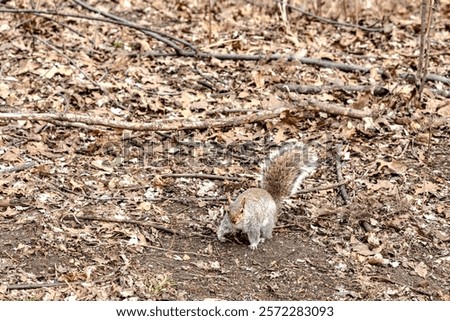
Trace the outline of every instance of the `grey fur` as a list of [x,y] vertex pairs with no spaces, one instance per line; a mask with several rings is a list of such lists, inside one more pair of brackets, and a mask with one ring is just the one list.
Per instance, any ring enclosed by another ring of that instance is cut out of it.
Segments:
[[220,241],[225,241],[224,234],[233,233],[239,230],[247,234],[250,244],[250,248],[254,250],[259,244],[272,237],[272,232],[277,219],[277,215],[283,199],[293,194],[301,183],[303,179],[310,175],[317,167],[317,155],[312,151],[308,151],[304,145],[296,144],[298,145],[288,146],[279,150],[267,160],[262,170],[262,175],[261,188],[251,188],[239,195],[235,201],[230,204],[229,211],[224,217],[217,231],[217,236]]

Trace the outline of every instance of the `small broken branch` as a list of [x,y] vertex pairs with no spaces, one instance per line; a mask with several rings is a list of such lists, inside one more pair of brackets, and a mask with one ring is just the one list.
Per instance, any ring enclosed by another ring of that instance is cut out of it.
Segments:
[[367,220],[364,220],[360,221],[360,224],[366,232],[370,232],[374,230],[373,229],[369,222],[365,221]]
[[28,203],[29,203],[26,198],[21,198],[9,199],[11,198],[1,199],[0,197],[0,207],[20,206],[28,206],[27,202]]
[[179,235],[183,235],[183,233],[178,231],[173,230],[157,224],[150,222],[146,222],[134,220],[118,219],[110,218],[106,218],[94,216],[73,216],[67,215],[62,218],[64,219],[71,219],[79,223],[78,219],[79,220],[84,220],[97,221],[117,223],[130,224],[143,226],[155,228],[156,229],[170,234]]
[[[450,85],[450,78],[449,78],[435,74],[427,74],[425,78],[425,81],[441,82],[445,84]],[[406,79],[410,77],[415,77],[415,75],[406,73],[402,73],[398,75],[402,78],[405,79]]]

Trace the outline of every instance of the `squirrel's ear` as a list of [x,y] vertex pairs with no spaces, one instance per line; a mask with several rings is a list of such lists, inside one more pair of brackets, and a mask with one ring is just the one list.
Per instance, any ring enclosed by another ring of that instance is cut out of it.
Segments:
[[246,199],[247,198],[243,197],[242,198],[240,202],[241,208],[244,208],[245,207]]

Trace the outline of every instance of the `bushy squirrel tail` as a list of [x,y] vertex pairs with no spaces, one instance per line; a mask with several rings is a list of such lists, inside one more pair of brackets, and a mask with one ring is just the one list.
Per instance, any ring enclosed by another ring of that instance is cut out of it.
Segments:
[[316,169],[317,165],[317,155],[310,146],[300,144],[296,144],[294,145],[288,145],[283,147],[270,156],[267,161],[263,164],[262,173],[261,187],[270,193],[275,202],[278,204],[285,198],[295,193],[302,181]]

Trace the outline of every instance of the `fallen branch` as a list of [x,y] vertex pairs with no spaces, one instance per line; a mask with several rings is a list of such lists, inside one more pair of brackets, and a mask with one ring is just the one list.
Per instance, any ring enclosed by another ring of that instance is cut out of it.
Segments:
[[77,123],[83,123],[87,125],[95,125],[104,127],[133,130],[136,131],[163,131],[186,130],[213,128],[219,128],[236,126],[244,124],[257,122],[277,117],[288,108],[278,108],[276,109],[234,118],[229,118],[217,120],[205,120],[177,118],[172,120],[156,120],[150,123],[136,122],[130,122],[110,119],[88,115],[82,115],[66,113],[64,114],[40,113],[0,113],[0,119],[26,120],[35,121],[59,121]]
[[[0,119],[18,120],[41,121],[53,122],[58,121],[74,123],[82,123],[88,125],[94,125],[112,128],[124,129],[138,131],[163,131],[186,130],[232,127],[253,123],[275,118],[285,111],[295,111],[296,108],[280,107],[274,109],[254,113],[247,115],[222,119],[214,119],[206,120],[179,118],[164,120],[156,120],[150,123],[136,122],[131,122],[109,119],[103,117],[87,115],[82,115],[66,113],[0,113]],[[371,117],[373,113],[369,111],[340,107],[312,100],[298,102],[298,107],[310,108],[327,113],[355,118],[360,118]]]
[[[231,54],[197,52],[182,51],[178,53],[154,52],[150,52],[142,55],[135,53],[130,53],[129,57],[175,57],[179,56],[200,58],[207,59],[214,58],[222,60],[262,61],[282,60],[291,61],[298,61],[304,64],[309,65],[326,68],[332,68],[347,72],[354,72],[369,73],[371,68],[352,64],[348,64],[315,58],[308,58],[297,55],[284,55],[280,54],[266,55],[255,55]],[[441,82],[446,84],[450,84],[450,78],[449,78],[435,74],[427,74],[425,80],[428,81]],[[406,73],[398,75],[402,78],[415,77],[414,74]],[[377,69],[378,74],[388,77],[390,76],[381,68]]]
[[[35,289],[52,287],[69,286],[71,285],[67,283],[59,282],[54,282],[56,283],[52,283],[32,284],[23,284],[9,285],[5,288],[8,290],[24,290]],[[74,282],[70,284],[80,284],[82,282]]]
[[27,162],[29,163],[24,163],[24,164],[12,167],[5,168],[1,170],[0,169],[0,174],[10,173],[22,171],[35,166],[38,164],[35,162]]
[[[384,97],[390,93],[389,89],[376,85],[375,86],[365,85],[354,86],[348,85],[327,85],[319,86],[307,85],[303,85],[292,83],[285,84],[281,84],[275,85],[275,88],[288,92],[294,92],[300,94],[317,94],[325,92],[330,92],[338,90],[346,92],[369,92],[373,95],[377,97]],[[450,91],[435,89],[430,89],[431,93],[438,95],[443,97],[450,98]]]
[[[80,19],[90,20],[125,26],[143,32],[144,34],[164,43],[176,51],[171,53],[167,52],[152,52],[142,55],[134,53],[128,55],[132,57],[171,57],[192,57],[206,59],[215,58],[221,60],[236,60],[253,61],[266,60],[268,61],[285,59],[288,61],[298,61],[304,64],[327,68],[332,68],[343,71],[368,73],[371,68],[352,64],[348,64],[313,58],[308,58],[297,55],[283,55],[279,54],[269,55],[252,55],[230,54],[213,53],[199,52],[195,46],[184,40],[165,33],[144,27],[112,14],[103,12],[90,6],[83,2],[78,0],[73,0],[74,2],[88,10],[110,18],[92,17],[67,13],[52,11],[25,9],[10,9],[0,8],[0,12],[24,14],[34,14],[38,16],[47,15],[55,15]],[[450,84],[450,78],[445,77],[435,74],[427,74],[424,80]],[[173,42],[181,43],[193,51],[185,51]],[[413,75],[411,74],[400,74],[400,77],[405,78]],[[385,74],[384,70],[379,67],[378,74]],[[361,28],[362,26],[353,25],[351,26]]]
[[[188,178],[196,178],[216,180],[226,180],[241,181],[245,179],[241,177],[231,177],[215,175],[205,174],[197,174],[185,173],[179,174],[175,173],[173,174],[162,174],[148,175],[151,176],[172,177],[177,178],[185,177]],[[344,185],[348,184],[350,180],[343,180],[336,183],[323,186],[319,186],[297,190],[296,193],[301,194],[308,193],[316,191],[334,189]],[[247,179],[249,178],[244,178]]]
[[142,56],[145,57],[158,57],[177,56],[201,58],[206,59],[215,58],[221,60],[231,60],[254,61],[261,61],[259,60],[268,61],[277,60],[298,61],[304,64],[327,68],[334,68],[342,71],[351,72],[360,72],[365,73],[369,72],[371,68],[350,64],[336,62],[314,58],[308,58],[297,55],[284,55],[280,54],[266,55],[256,55],[234,54],[211,53],[201,52],[182,51],[177,53],[155,52],[151,52],[141,55],[134,53],[130,53],[129,56],[134,57]]
[[389,93],[389,89],[376,85],[377,86],[363,85],[358,86],[342,85],[325,85],[321,86],[301,85],[293,83],[289,83],[285,84],[279,84],[274,87],[286,91],[291,92],[295,92],[301,94],[316,94],[324,92],[337,91],[335,90],[345,91],[368,92],[372,92],[376,96],[384,96]]
[[[125,26],[140,31],[153,38],[164,43],[176,51],[171,53],[167,52],[152,52],[142,55],[135,53],[128,54],[132,57],[190,57],[206,59],[215,58],[221,60],[234,60],[253,61],[266,60],[268,61],[286,59],[288,61],[298,61],[307,65],[312,65],[324,68],[333,68],[342,71],[368,73],[371,68],[352,64],[348,64],[313,58],[308,58],[295,55],[283,55],[279,54],[269,55],[250,55],[213,53],[199,52],[195,46],[186,41],[167,34],[144,27],[109,13],[105,13],[86,4],[78,0],[74,1],[81,6],[83,3],[85,8],[91,11],[111,18],[111,19],[96,17],[92,17],[74,14],[64,13],[53,11],[22,9],[9,9],[1,8],[0,12],[24,14],[34,14],[38,16],[47,15],[55,15],[102,22]],[[450,84],[450,78],[445,77],[435,74],[428,74],[425,78],[426,81],[442,82],[446,84]],[[183,50],[173,42],[177,42],[191,49],[193,51],[187,51]],[[413,75],[404,73],[399,76],[405,78]],[[377,73],[382,74],[385,73],[383,69],[379,68]]]

